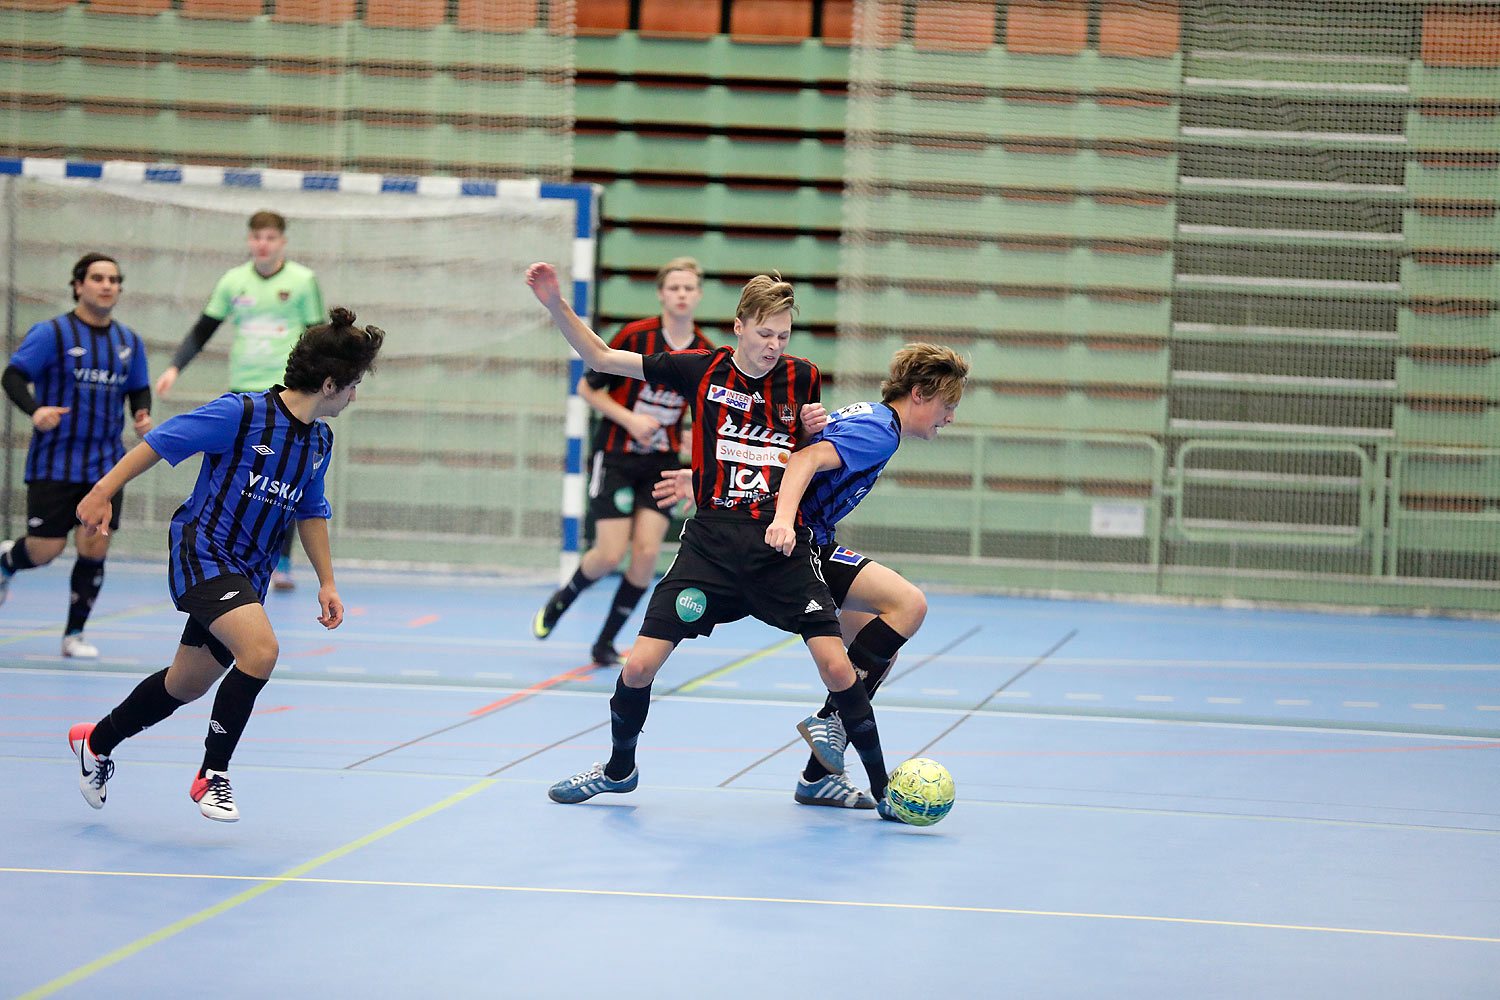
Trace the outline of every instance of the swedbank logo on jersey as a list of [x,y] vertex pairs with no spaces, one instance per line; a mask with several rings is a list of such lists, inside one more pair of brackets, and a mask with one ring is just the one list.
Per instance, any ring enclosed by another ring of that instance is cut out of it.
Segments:
[[290,507],[298,503],[304,491],[293,483],[276,480],[261,474],[251,473],[248,485],[242,494],[248,497],[274,503],[279,506]]

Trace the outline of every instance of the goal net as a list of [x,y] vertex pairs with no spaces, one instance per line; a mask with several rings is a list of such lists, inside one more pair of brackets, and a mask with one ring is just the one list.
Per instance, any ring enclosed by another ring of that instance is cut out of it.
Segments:
[[[555,186],[565,197],[543,197],[537,182],[507,181],[464,187],[448,179],[396,181],[373,175],[340,175],[334,180],[273,171],[251,173],[109,164],[98,179],[28,176],[1,177],[0,246],[7,247],[0,297],[8,306],[7,354],[30,326],[72,308],[68,279],[73,260],[94,249],[116,256],[127,281],[115,317],[145,339],[153,379],[165,368],[223,272],[247,259],[245,238],[250,214],[268,207],[288,218],[288,256],[316,272],[326,305],[345,305],[388,334],[375,372],[362,383],[356,403],[334,421],[335,452],[327,486],[335,513],[329,529],[339,560],[530,570],[558,565],[570,351],[523,282],[525,267],[535,259],[556,262],[567,290],[574,276],[590,281],[592,262],[574,252],[580,207],[591,221],[589,188]],[[172,470],[162,464],[129,486],[115,552],[160,558],[170,517],[190,491],[198,463],[191,460]],[[152,413],[157,423],[224,392],[233,325],[225,323]],[[24,453],[32,430],[24,415],[7,405],[8,445],[4,509],[10,537],[25,523]],[[62,163],[40,165],[60,175]]]
[[1500,254],[1500,3],[1112,0],[908,3],[859,0],[851,53],[837,367],[840,393],[872,393],[893,350],[911,339],[938,340],[970,354],[975,371],[955,428],[934,445],[904,447],[849,532],[877,551],[950,559],[976,581],[1040,588],[1363,601],[1380,585],[1426,581],[1433,602],[1496,606],[1492,582],[1500,571]]

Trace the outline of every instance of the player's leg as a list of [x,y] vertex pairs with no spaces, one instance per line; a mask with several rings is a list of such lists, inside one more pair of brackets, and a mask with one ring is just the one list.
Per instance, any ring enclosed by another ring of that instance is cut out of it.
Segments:
[[[81,531],[74,531],[74,539],[77,556],[70,580],[70,603],[62,643],[63,656],[84,659],[96,659],[99,654],[98,649],[85,640],[83,633],[104,579],[106,558],[114,532],[118,530],[123,490],[113,498],[110,524],[111,534],[97,533],[91,536]],[[82,488],[77,495],[77,500],[81,501],[88,488]]]
[[641,636],[636,641],[617,680],[615,692],[610,700],[612,752],[608,762],[594,764],[589,768],[551,786],[548,793],[551,800],[565,804],[577,804],[603,792],[626,793],[638,787],[639,774],[636,762],[636,746],[649,710],[652,680],[675,647],[675,642]]
[[[844,729],[860,757],[870,781],[870,795],[878,802],[884,795],[887,775],[876,722],[869,698],[857,676],[844,648],[841,636],[837,634],[804,635],[804,639],[828,688]],[[837,687],[842,679],[846,686]]]
[[12,577],[20,571],[46,565],[58,556],[65,546],[68,533],[76,522],[76,501],[69,507],[68,502],[73,484],[38,481],[27,485],[27,533],[16,539],[0,542],[0,605],[5,600]]
[[[842,633],[848,645],[848,653],[868,696],[872,698],[889,671],[900,648],[914,634],[925,618],[927,603],[923,592],[888,567],[861,557],[850,578],[844,567],[832,562],[824,562],[830,585],[840,600]],[[818,736],[807,733],[809,729],[826,728],[821,737],[836,748],[841,747],[845,739],[831,696],[814,718],[799,723],[799,731],[816,746]],[[803,782],[815,782],[830,772],[816,754],[811,753],[802,775]]]
[[190,619],[171,665],[145,678],[117,705],[96,723],[79,723],[69,729],[69,742],[80,763],[80,790],[91,806],[102,809],[106,792],[105,784],[113,772],[112,754],[120,743],[173,714],[181,706],[202,696],[226,669],[197,636],[211,638],[205,630]]
[[533,635],[542,640],[551,633],[557,622],[582,592],[616,568],[623,559],[629,545],[631,522],[629,518],[616,516],[603,520],[595,519],[595,543],[580,559],[580,565],[566,584],[553,593],[535,615],[533,621]]
[[620,658],[614,647],[614,641],[621,628],[650,586],[661,545],[670,524],[668,516],[652,507],[637,507],[631,520],[630,541],[630,559],[592,651],[594,663],[607,666],[617,664]]
[[[279,653],[279,645],[257,593],[243,577],[228,576],[218,578],[228,597],[223,599],[233,607],[214,618],[207,628],[221,648],[216,655],[233,663],[218,686],[204,743],[204,757],[189,792],[205,817],[231,823],[239,818],[226,771],[253,710],[256,699],[270,677]],[[244,579],[245,590],[234,585]]]
[[283,591],[295,589],[295,580],[291,572],[291,559],[294,531],[289,529],[284,536],[281,551],[276,568],[272,574],[271,583],[274,589]]
[[637,787],[639,776],[635,761],[636,745],[648,715],[653,678],[682,639],[710,634],[716,624],[741,618],[745,613],[736,602],[724,599],[724,595],[733,592],[732,583],[713,557],[715,549],[723,541],[710,526],[690,521],[683,533],[677,559],[651,595],[640,632],[624,664],[610,702],[612,751],[608,764],[598,764],[550,787],[548,796],[560,803],[578,803],[604,791],[627,792]]

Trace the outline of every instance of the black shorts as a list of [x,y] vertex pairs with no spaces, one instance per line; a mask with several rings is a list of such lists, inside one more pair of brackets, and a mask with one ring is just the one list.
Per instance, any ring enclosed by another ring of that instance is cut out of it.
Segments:
[[203,582],[187,590],[176,602],[178,609],[190,615],[180,640],[183,645],[194,647],[207,647],[221,666],[227,667],[235,661],[233,655],[223,643],[211,634],[209,627],[218,617],[240,606],[261,603],[261,596],[249,579],[239,574],[225,574]]
[[[94,484],[44,480],[28,482],[27,495],[27,534],[38,538],[65,538],[79,523],[76,513],[77,506],[90,491]],[[116,493],[112,501],[112,510],[109,524],[110,530],[118,530],[124,494],[123,489]]]
[[596,451],[589,483],[589,515],[596,521],[632,517],[637,509],[648,509],[669,518],[671,508],[660,509],[651,493],[663,472],[682,468],[681,460],[675,452],[663,452],[646,455],[614,454]]
[[842,608],[856,577],[872,560],[868,557],[839,545],[835,541],[815,548],[824,578],[837,605]]
[[684,525],[679,551],[670,568],[652,593],[639,634],[675,643],[690,637],[711,635],[714,626],[751,615],[773,627],[808,638],[825,635],[841,636],[835,605],[810,544],[807,529],[798,529],[798,542],[789,557],[765,544],[766,522],[693,519]]

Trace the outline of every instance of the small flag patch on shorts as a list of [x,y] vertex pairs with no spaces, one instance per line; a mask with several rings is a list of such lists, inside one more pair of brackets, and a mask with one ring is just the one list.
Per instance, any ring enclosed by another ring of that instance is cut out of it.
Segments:
[[852,565],[856,565],[865,558],[862,554],[842,546],[837,546],[830,556],[830,561]]

